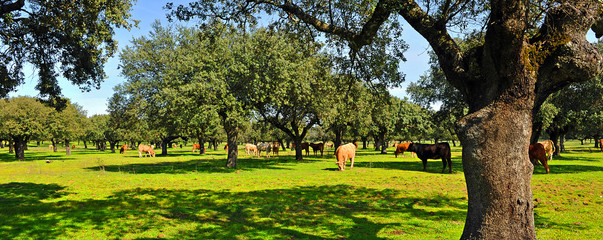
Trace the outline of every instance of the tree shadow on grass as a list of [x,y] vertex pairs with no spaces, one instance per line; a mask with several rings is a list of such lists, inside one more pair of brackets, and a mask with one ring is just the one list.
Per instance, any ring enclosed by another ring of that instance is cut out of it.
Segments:
[[[416,159],[416,161],[388,161],[384,162],[380,161],[368,162],[360,162],[356,161],[353,167],[370,168],[379,168],[395,170],[415,171],[428,173],[441,174],[443,165],[441,159],[432,159],[428,160],[426,171],[423,171],[423,165],[420,159]],[[452,158],[452,172],[463,172],[462,165],[460,159],[456,159]],[[444,174],[450,173],[447,165]],[[346,166],[346,170],[349,166],[349,162]]]
[[[406,221],[463,222],[466,212],[466,200],[441,195],[426,197],[408,197],[401,192],[389,189],[381,190],[346,185],[301,187],[243,192],[202,190],[134,189],[116,192],[111,196],[98,200],[69,200],[54,202],[42,202],[62,188],[55,185],[41,185],[37,188],[45,189],[46,194],[35,194],[29,204],[19,204],[16,200],[0,206],[0,238],[8,239],[21,238],[43,239],[68,238],[77,233],[92,237],[113,239],[136,233],[139,239],[161,237],[176,239],[233,239],[237,238],[256,239],[266,238],[281,239],[384,239],[384,235],[408,231],[428,233],[435,230],[419,224],[409,225]],[[0,189],[11,189],[12,194],[18,195],[20,191],[29,192],[23,187],[4,184]]]
[[[308,163],[313,161],[311,160],[307,160],[299,162],[290,157],[273,157],[269,158],[246,158],[238,159],[236,169],[228,168],[226,166],[226,159],[198,159],[186,161],[177,161],[150,163],[115,165],[108,165],[104,166],[104,171],[138,174],[182,174],[194,172],[215,173],[226,173],[235,172],[239,170],[268,169],[290,169],[282,165],[288,163]],[[101,169],[97,166],[87,168],[87,169],[99,171]]]
[[20,162],[18,161],[25,162],[30,161],[49,160],[73,160],[76,158],[70,157],[66,157],[63,152],[62,156],[57,154],[51,155],[47,153],[30,153],[26,152],[25,155],[25,160],[20,160],[16,158],[14,154],[4,153],[0,153],[0,162]]

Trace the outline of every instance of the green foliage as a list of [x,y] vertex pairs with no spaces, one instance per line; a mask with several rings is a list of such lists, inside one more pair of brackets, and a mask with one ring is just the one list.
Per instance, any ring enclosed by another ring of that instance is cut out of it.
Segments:
[[61,92],[57,78],[60,73],[64,77],[84,90],[88,90],[92,87],[99,88],[105,76],[103,66],[107,59],[112,56],[117,49],[117,43],[113,38],[115,28],[125,28],[129,29],[138,23],[130,19],[131,0],[68,1],[26,1],[0,1],[0,33],[0,42],[3,50],[0,54],[2,65],[0,65],[0,96],[5,96],[24,81],[22,70],[24,64],[29,63],[38,69],[39,82],[36,88],[42,96],[48,96],[52,98],[60,97]]
[[28,139],[34,137],[44,135],[47,131],[48,123],[55,118],[53,114],[54,110],[46,106],[36,99],[29,97],[14,97],[16,98],[2,99],[0,105],[0,131],[5,135],[13,137],[20,137]]

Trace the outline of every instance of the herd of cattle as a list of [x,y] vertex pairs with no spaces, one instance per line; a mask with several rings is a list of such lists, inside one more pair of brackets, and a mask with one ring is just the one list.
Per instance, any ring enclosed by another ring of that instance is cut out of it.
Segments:
[[[443,165],[442,173],[445,171],[447,165],[451,174],[451,152],[449,144],[445,142],[443,143],[430,144],[410,143],[405,143],[393,144],[396,149],[394,153],[396,158],[400,155],[407,151],[411,152],[411,158],[415,154],[422,162],[425,172],[428,159],[442,159]],[[547,174],[549,173],[548,161],[551,161],[555,148],[554,143],[550,140],[546,140],[529,146],[529,160],[535,165],[539,165],[539,161],[544,166]],[[357,147],[357,142],[340,145],[335,151],[336,163],[340,171],[345,170],[345,166],[348,159],[350,159],[350,169],[353,169],[355,154]],[[271,151],[273,156],[279,154],[280,143],[276,142],[269,143],[245,144],[245,154],[260,157],[262,152],[266,152],[266,157],[270,157]],[[325,149],[333,147],[333,143],[313,143],[303,142],[300,149],[305,150],[307,157],[309,154],[309,148],[312,147],[313,151],[316,156],[319,151],[322,157]],[[154,146],[139,144],[139,157],[147,156],[155,158]],[[120,153],[125,153],[128,147],[127,145],[120,146]],[[193,144],[193,153],[202,147],[198,144]],[[599,145],[603,152],[603,138]],[[291,147],[293,151],[296,147],[294,142]],[[227,143],[223,149],[228,150]],[[53,145],[50,145],[49,149],[53,149]]]

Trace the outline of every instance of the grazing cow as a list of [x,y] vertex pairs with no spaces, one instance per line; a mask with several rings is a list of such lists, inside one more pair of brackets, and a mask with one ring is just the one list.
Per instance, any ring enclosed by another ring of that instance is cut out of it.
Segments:
[[143,152],[145,153],[144,155],[148,154],[150,158],[151,157],[155,157],[155,153],[152,145],[150,146],[142,144],[140,144],[139,147],[139,157],[141,157],[143,156]]
[[553,156],[553,154],[555,150],[555,146],[552,140],[545,140],[538,143],[542,144],[548,157],[548,161],[551,161]]
[[193,144],[193,148],[192,152],[195,153],[195,149],[196,151],[198,148],[199,152],[201,150],[201,146],[198,144]]
[[337,164],[340,171],[344,171],[347,159],[350,159],[351,165],[349,170],[353,169],[354,162],[356,149],[357,149],[357,144],[355,143],[347,143],[349,144],[342,145],[337,148],[335,152],[336,158],[337,159],[336,166]]
[[600,146],[602,153],[603,151],[603,139],[600,139],[599,142],[599,148]]
[[72,144],[71,149],[74,149],[75,147],[75,145],[73,145]]
[[224,147],[224,149],[227,153],[228,151],[228,143],[226,143]]
[[272,145],[272,149],[273,155],[277,155],[278,156],[280,145],[280,143],[278,142],[273,142]]
[[247,155],[252,155],[252,156],[256,154],[257,154],[258,150],[256,145],[252,144],[246,144],[245,146],[245,150]]
[[324,147],[325,149],[332,148],[333,147],[333,143],[327,142],[328,143],[324,143]]
[[49,145],[49,150],[53,150],[53,145]]
[[[303,150],[305,150],[306,154],[306,156],[309,156],[309,143],[307,142],[303,142],[301,145]],[[295,143],[292,143],[291,149],[293,150],[291,151],[295,151]]]
[[124,153],[124,155],[128,147],[128,145],[122,145],[120,148],[119,154],[120,152],[120,154]]
[[173,143],[172,146],[172,148],[177,148],[177,144]]
[[446,163],[448,163],[449,173],[453,172],[451,171],[451,152],[449,144],[446,142],[442,142],[444,143],[428,144],[410,143],[408,147],[408,151],[415,152],[417,157],[421,159],[424,167],[422,171],[426,171],[427,159],[437,159],[441,158],[443,163],[442,173],[444,172],[446,167]]
[[267,153],[267,157],[269,158],[270,156],[270,152],[272,148],[272,144],[270,143],[259,143],[257,146],[258,157],[262,156],[261,155],[261,152],[264,151]]
[[[398,157],[398,153],[399,154],[403,155],[405,151],[407,151],[411,143],[402,143],[395,145],[394,143],[394,147],[396,147],[396,149],[394,153],[396,158]],[[414,157],[414,152],[411,151],[411,157]]]
[[529,158],[531,162],[535,165],[537,165],[538,159],[544,166],[547,174],[549,173],[549,169],[546,156],[545,148],[542,144],[538,143],[529,146]]
[[321,155],[322,156],[323,156],[324,144],[322,143],[309,143],[310,147],[312,147],[314,154],[317,155],[317,152],[320,151]]

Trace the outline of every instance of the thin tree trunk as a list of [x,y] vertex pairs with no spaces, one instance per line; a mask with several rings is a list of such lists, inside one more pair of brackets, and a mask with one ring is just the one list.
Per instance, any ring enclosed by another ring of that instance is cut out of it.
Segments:
[[67,156],[71,155],[71,151],[70,144],[69,140],[66,139],[65,141],[66,147],[66,156]]
[[11,138],[11,140],[9,140],[9,154],[13,154],[14,152],[14,142]]

